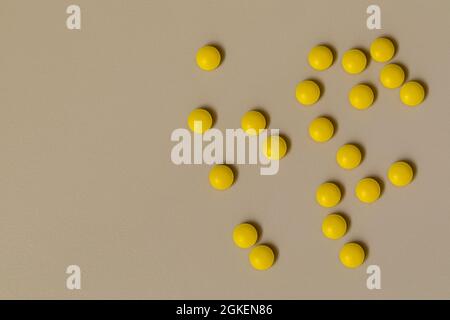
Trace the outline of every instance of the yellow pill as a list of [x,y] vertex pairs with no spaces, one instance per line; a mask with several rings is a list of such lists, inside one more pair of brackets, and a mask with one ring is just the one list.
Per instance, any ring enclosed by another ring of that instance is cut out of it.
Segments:
[[241,126],[242,128],[247,134],[252,135],[257,135],[261,132],[260,131],[266,128],[266,120],[263,114],[257,111],[250,111],[245,113],[241,120]]
[[273,251],[269,246],[265,245],[259,245],[254,248],[251,251],[249,255],[249,260],[252,266],[257,270],[266,270],[270,268],[273,264],[275,259],[275,256]]
[[362,264],[364,262],[365,258],[365,254],[364,250],[361,245],[360,245],[356,243],[347,243],[341,249],[339,254],[339,258],[341,262],[345,267],[350,268],[356,268]]
[[280,136],[270,136],[264,141],[263,146],[263,152],[266,157],[271,160],[279,160],[285,156],[287,152],[287,144],[285,140]]
[[425,96],[425,92],[424,88],[419,82],[413,81],[409,81],[403,85],[400,91],[400,98],[403,103],[408,106],[415,106],[419,104],[424,100]]
[[196,60],[197,64],[202,70],[209,71],[216,69],[220,64],[221,60],[221,56],[220,52],[217,48],[213,46],[208,45],[203,47],[198,50],[196,56]]
[[320,97],[320,89],[319,85],[315,82],[311,80],[306,80],[299,83],[296,88],[296,97],[298,101],[302,104],[307,106],[315,104],[319,99]]
[[352,74],[357,74],[362,72],[366,67],[367,63],[367,59],[365,53],[360,50],[356,49],[352,49],[344,53],[341,63],[343,68],[347,73]]
[[371,45],[370,50],[371,57],[376,61],[379,62],[386,62],[390,60],[394,56],[395,52],[395,47],[393,43],[390,39],[382,37],[381,37],[374,40]]
[[348,170],[356,168],[360,163],[362,158],[362,154],[360,150],[357,146],[350,144],[345,144],[339,148],[336,154],[336,160],[339,166],[343,168]]
[[358,199],[363,202],[366,203],[370,203],[374,202],[379,199],[381,193],[381,189],[379,184],[375,179],[371,178],[365,178],[361,180],[360,180],[357,185],[355,189],[355,193]]
[[396,64],[389,64],[385,66],[381,69],[380,76],[380,81],[384,87],[392,89],[400,87],[403,83],[405,79],[405,73],[402,67]]
[[331,182],[327,182],[320,185],[316,191],[316,200],[318,203],[320,205],[328,208],[336,206],[340,201],[341,199],[341,192],[339,188],[336,184]]
[[233,235],[233,240],[236,245],[237,246],[241,248],[248,248],[254,245],[257,241],[258,237],[258,233],[255,227],[252,225],[248,223],[243,223],[238,225],[234,228]]
[[351,105],[355,108],[361,110],[366,109],[372,105],[374,100],[374,93],[371,87],[367,85],[363,84],[358,84],[351,89],[348,96]]
[[195,109],[189,114],[188,119],[188,125],[191,130],[196,133],[200,133],[201,134],[212,127],[213,120],[211,115],[207,110],[199,108]]
[[234,175],[232,170],[229,166],[221,164],[220,165],[216,165],[211,168],[209,175],[209,180],[212,187],[218,190],[223,190],[227,189],[233,184],[234,180]]
[[398,162],[393,163],[390,167],[388,171],[388,177],[392,184],[398,187],[402,187],[408,185],[413,179],[414,173],[412,167],[406,162],[402,161],[398,161]]
[[309,53],[308,58],[309,63],[314,70],[322,71],[327,69],[332,65],[333,61],[333,54],[329,47],[322,45],[320,45],[318,46],[313,47]]
[[341,215],[337,214],[330,214],[323,220],[322,227],[322,231],[325,237],[335,240],[339,239],[345,235],[347,230],[347,225],[346,221]]
[[328,118],[324,117],[318,117],[311,122],[309,128],[309,133],[312,139],[317,142],[325,142],[331,139],[334,133],[334,126],[332,122]]

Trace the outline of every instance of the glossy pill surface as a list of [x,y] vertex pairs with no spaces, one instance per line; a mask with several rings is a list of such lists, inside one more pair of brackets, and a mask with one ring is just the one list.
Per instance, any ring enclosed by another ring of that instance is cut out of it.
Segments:
[[269,246],[265,245],[258,245],[252,249],[249,255],[249,259],[250,263],[254,269],[259,270],[265,270],[269,269],[273,265],[275,258],[274,252],[273,251]]

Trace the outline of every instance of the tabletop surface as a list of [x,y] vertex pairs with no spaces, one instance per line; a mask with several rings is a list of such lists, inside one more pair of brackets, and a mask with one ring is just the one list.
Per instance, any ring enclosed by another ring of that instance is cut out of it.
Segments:
[[[42,1],[3,0],[0,4],[0,145],[2,149],[0,194],[0,298],[163,298],[285,299],[346,298],[376,299],[403,298],[450,298],[450,197],[449,144],[450,138],[449,77],[450,72],[449,1],[376,1],[382,11],[382,30],[368,30],[366,9],[372,1],[303,1],[285,0],[209,1],[80,0]],[[174,129],[186,127],[186,118],[193,108],[208,106],[214,113],[216,129],[239,128],[242,114],[257,107],[270,117],[270,128],[277,128],[289,139],[289,149],[276,175],[260,176],[260,165],[235,165],[238,176],[231,189],[221,192],[212,189],[208,181],[209,165],[175,165],[169,156],[175,143],[169,139]],[[398,91],[383,88],[377,79],[383,64],[371,61],[363,74],[347,75],[339,64],[344,51],[353,47],[368,49],[372,40],[384,34],[395,40],[398,49],[393,61],[405,65],[409,79],[418,79],[427,85],[427,99],[417,108],[408,108],[401,103]],[[275,265],[265,272],[253,271],[248,261],[248,250],[235,248],[231,236],[234,225],[246,221],[253,221],[262,231],[260,242],[272,245],[278,254]],[[385,177],[390,163],[405,158],[413,163],[417,174],[412,184],[404,188],[394,188]],[[315,203],[315,189],[321,182],[335,180],[344,187],[344,198],[336,208],[324,209]],[[364,265],[352,271],[341,266],[337,254],[344,243],[358,240],[369,251]],[[364,160],[356,170],[344,171],[335,163],[336,148],[348,142],[356,142],[364,148]],[[214,72],[204,72],[195,65],[196,50],[209,42],[219,45],[225,53],[222,65]],[[361,111],[351,108],[346,97],[349,89],[358,82],[368,82],[376,88],[376,101],[371,108]],[[337,123],[337,134],[326,144],[312,142],[306,131],[311,120],[320,115],[330,116]],[[382,198],[370,205],[360,203],[353,194],[358,179],[371,175],[383,180]],[[321,100],[312,107],[303,107],[294,99],[297,82],[310,78],[319,80],[325,89]],[[306,61],[309,50],[318,43],[327,43],[336,51],[336,62],[325,72],[313,71]],[[322,219],[331,212],[342,212],[351,224],[346,236],[334,242],[321,234]],[[66,267],[77,264],[81,269],[81,290],[66,289]],[[75,3],[81,7],[81,30],[66,29],[67,7]],[[370,291],[365,284],[369,265],[380,266],[382,289]]]

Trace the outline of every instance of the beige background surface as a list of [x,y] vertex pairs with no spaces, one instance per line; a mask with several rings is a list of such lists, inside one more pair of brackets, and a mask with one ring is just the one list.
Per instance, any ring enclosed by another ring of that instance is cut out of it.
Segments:
[[[450,1],[376,1],[382,8],[382,31],[369,31],[366,27],[366,7],[374,1],[279,1],[257,0],[235,1],[171,1],[1,0],[0,5],[0,195],[0,298],[403,298],[450,298],[449,94],[450,44],[448,40]],[[239,127],[241,114],[257,106],[269,112],[271,128],[280,128],[292,143],[277,176],[259,176],[259,166],[238,166],[239,177],[235,185],[226,192],[216,192],[208,185],[208,166],[175,166],[170,160],[170,134],[175,128],[184,127],[189,110],[207,104],[217,113],[216,129]],[[410,79],[422,79],[429,88],[429,96],[419,108],[410,109],[401,104],[397,90],[383,89],[377,79],[382,65],[372,61],[365,72],[354,77],[343,73],[338,60],[331,69],[319,74],[307,66],[306,58],[309,48],[318,43],[330,43],[336,50],[339,61],[346,48],[367,46],[379,35],[391,35],[398,43],[398,53],[394,60],[407,66]],[[278,252],[277,264],[268,272],[253,271],[247,260],[248,251],[235,248],[230,237],[235,224],[248,220],[257,222],[263,230],[261,242],[274,244]],[[386,183],[382,198],[373,205],[361,205],[352,194],[355,183],[367,174],[381,177]],[[346,187],[343,202],[334,210],[325,210],[314,203],[315,186],[329,179],[340,181]],[[379,97],[372,108],[362,113],[349,107],[346,96],[350,87],[363,80],[375,84]],[[224,63],[215,73],[201,72],[194,63],[195,51],[210,41],[222,45],[226,52]],[[386,170],[393,161],[407,158],[418,166],[415,182],[405,189],[395,189],[386,180]],[[360,168],[346,173],[333,161],[337,147],[352,140],[364,146],[366,157]],[[362,241],[370,251],[364,267],[351,271],[341,266],[337,257],[341,245],[350,240]],[[324,215],[336,211],[344,212],[352,222],[346,238],[333,242],[323,237],[319,228]],[[326,88],[322,100],[310,109],[297,104],[294,93],[297,82],[310,77],[320,79]],[[321,114],[331,115],[338,123],[337,135],[328,143],[319,146],[308,138],[307,124]],[[74,2],[82,7],[82,31],[68,31],[65,25],[66,7]],[[76,264],[82,268],[82,291],[69,291],[65,287],[67,265]],[[382,289],[371,291],[366,288],[366,266],[377,263],[382,269]]]

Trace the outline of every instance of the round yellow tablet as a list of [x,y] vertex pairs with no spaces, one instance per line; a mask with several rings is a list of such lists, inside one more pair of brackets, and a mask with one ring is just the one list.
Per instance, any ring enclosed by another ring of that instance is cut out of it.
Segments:
[[314,104],[319,100],[320,96],[320,89],[319,85],[315,82],[311,80],[306,80],[299,83],[296,88],[296,97],[298,101],[302,104],[306,106],[309,106]]
[[355,189],[355,193],[358,199],[362,202],[366,203],[370,203],[374,202],[379,199],[381,193],[381,189],[379,184],[375,179],[371,178],[365,178],[361,180],[360,180],[357,185]]
[[371,45],[370,50],[371,57],[376,61],[379,62],[386,62],[390,60],[391,60],[395,53],[395,47],[393,43],[390,39],[382,37],[381,37],[374,40]]
[[419,104],[424,100],[425,96],[425,90],[423,86],[418,82],[414,81],[409,81],[403,85],[400,91],[400,98],[403,103],[408,106],[415,106]]
[[317,188],[316,193],[316,200],[318,203],[320,205],[328,208],[336,206],[340,201],[341,199],[341,192],[338,186],[334,183],[330,182],[327,182],[322,184]]
[[390,167],[388,171],[388,177],[391,182],[394,186],[401,187],[408,185],[413,179],[414,174],[413,171],[412,167],[406,162],[402,161],[398,161],[398,162],[393,163]]
[[363,84],[358,84],[351,89],[348,96],[351,105],[355,108],[361,110],[366,109],[372,105],[374,100],[374,93],[371,87],[367,85]]
[[364,250],[361,245],[360,245],[356,243],[347,243],[341,249],[339,254],[339,258],[341,262],[345,267],[350,268],[356,268],[362,264],[364,262],[365,258],[365,254]]
[[339,166],[343,168],[348,170],[356,168],[360,163],[362,158],[362,154],[359,148],[356,146],[352,144],[345,144],[339,148],[336,154],[336,160]]
[[266,120],[264,116],[261,112],[257,111],[249,111],[244,114],[241,120],[241,126],[242,128],[247,134],[252,135],[257,135],[261,132],[260,131],[265,129],[266,127]]
[[287,144],[285,140],[280,136],[270,136],[264,141],[263,146],[263,152],[266,157],[271,160],[279,160],[283,158],[286,154],[287,152]]
[[213,120],[211,115],[207,110],[200,108],[196,108],[198,109],[195,109],[189,114],[188,119],[188,125],[191,130],[196,133],[200,133],[201,134],[212,127]]
[[322,231],[325,237],[335,240],[339,239],[345,235],[347,230],[347,225],[346,221],[341,215],[337,214],[330,214],[323,220],[322,227]]
[[322,45],[318,45],[318,46],[313,47],[309,53],[308,58],[309,63],[313,69],[320,71],[326,70],[327,69],[332,65],[333,61],[333,54],[331,50],[331,49],[326,46]]
[[405,73],[402,67],[396,64],[389,64],[385,66],[381,69],[380,76],[380,81],[384,87],[392,89],[400,87],[403,83],[405,79]]
[[317,142],[325,142],[331,139],[334,133],[334,126],[332,122],[332,121],[325,117],[318,117],[311,122],[309,126],[309,133],[312,139]]
[[352,74],[357,74],[362,72],[366,67],[367,63],[367,59],[365,53],[358,49],[351,49],[344,53],[341,63],[343,68],[347,73]]
[[212,187],[218,190],[223,190],[227,189],[233,184],[234,180],[234,174],[232,170],[229,166],[221,164],[217,165],[214,165],[210,171],[209,176],[209,180]]
[[217,48],[213,46],[208,45],[203,47],[202,47],[197,51],[196,58],[197,65],[203,70],[207,71],[211,71],[217,68],[220,64],[221,60],[221,56],[220,52]]
[[258,233],[256,229],[252,224],[247,223],[243,223],[236,226],[233,231],[233,240],[236,245],[237,246],[241,248],[248,248],[254,245],[257,241],[258,237]]
[[265,245],[259,245],[254,248],[251,251],[249,255],[249,260],[252,266],[257,270],[266,270],[270,268],[273,264],[275,259],[275,256],[273,251],[269,246]]

